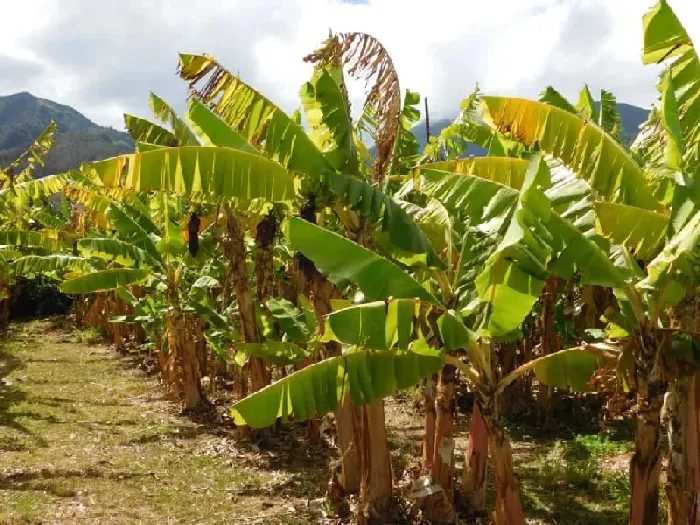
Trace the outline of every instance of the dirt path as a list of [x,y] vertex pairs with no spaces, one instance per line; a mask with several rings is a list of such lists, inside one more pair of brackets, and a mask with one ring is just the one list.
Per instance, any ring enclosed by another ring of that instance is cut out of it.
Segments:
[[106,346],[79,343],[80,333],[62,331],[50,322],[33,322],[16,325],[0,339],[0,486],[0,523],[121,524],[309,523],[306,511],[308,500],[321,495],[330,453],[328,449],[315,449],[291,435],[279,439],[270,449],[237,441],[231,430],[198,425],[179,415],[174,404],[164,399],[156,380],[145,376],[128,360]]
[[[104,345],[84,343],[87,334],[59,327],[54,320],[13,325],[8,333],[0,335],[0,524],[224,524],[279,524],[322,523],[318,500],[323,494],[336,451],[330,444],[314,447],[304,438],[302,426],[287,425],[276,437],[251,443],[238,440],[232,427],[200,425],[179,414],[176,404],[165,399],[156,377],[148,377],[135,366],[135,362]],[[514,440],[515,461],[528,523],[554,525],[623,525],[627,520],[629,485],[625,471],[631,445],[630,440],[594,434],[564,438],[522,438]],[[412,404],[421,397],[416,390],[387,399],[387,420],[396,480],[402,480],[404,468],[414,465],[420,456],[423,416]],[[456,420],[457,464],[462,464],[468,429],[467,418],[461,413]],[[488,492],[493,499],[492,481]]]

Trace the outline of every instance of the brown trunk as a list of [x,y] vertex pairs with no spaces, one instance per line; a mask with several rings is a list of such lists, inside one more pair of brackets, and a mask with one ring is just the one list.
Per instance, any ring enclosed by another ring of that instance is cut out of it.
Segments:
[[455,404],[454,390],[455,386],[455,367],[446,364],[441,371],[437,390],[436,407],[436,423],[432,469],[433,481],[443,487],[451,501],[453,500],[454,478],[453,474],[454,462],[454,446],[453,435]]
[[[518,364],[518,356],[519,342],[498,342],[495,346],[500,367],[498,372],[501,378],[517,368]],[[523,399],[519,387],[520,381],[516,381],[503,391],[503,397],[508,401],[504,401],[511,407],[514,407],[522,403]]]
[[[671,385],[664,409],[669,441],[669,458],[665,488],[668,502],[669,514],[668,524],[676,525],[682,523],[696,525],[700,524],[700,385],[700,372],[695,372],[691,377],[676,377],[675,383]],[[671,327],[683,331],[697,333],[700,326],[700,296],[688,296],[673,308],[670,319]]]
[[658,523],[659,489],[659,478],[661,467],[660,437],[661,431],[661,414],[666,386],[661,379],[657,363],[660,351],[665,346],[663,334],[644,324],[635,335],[635,360],[637,391],[637,403],[635,445],[635,452],[630,462],[631,504],[630,515],[630,525],[649,525]]
[[[294,260],[292,264],[293,272],[293,287],[295,291],[294,301],[295,305],[298,297],[296,294],[301,294],[312,299],[317,320],[322,334],[324,329],[324,316],[331,312],[330,296],[333,286],[316,270],[315,265],[300,252],[295,252]],[[300,206],[300,217],[310,223],[316,224],[315,198],[310,197]],[[315,418],[307,422],[307,437],[312,444],[318,444],[322,443],[319,418]],[[335,348],[336,344],[326,343],[326,347],[331,349],[328,355],[340,354],[340,348]],[[316,356],[312,356],[299,365],[299,369],[308,366],[314,362]],[[346,479],[341,471],[340,480]]]
[[380,518],[386,511],[391,501],[393,485],[393,479],[386,432],[385,421],[384,400],[377,400],[372,403],[361,407],[359,428],[362,435],[357,440],[360,445],[359,449],[361,471],[362,473],[360,493],[361,511],[365,516]]
[[[360,489],[360,459],[356,439],[357,435],[356,428],[360,418],[359,411],[350,394],[346,394],[335,414],[337,438],[341,457],[341,470],[340,483],[345,493],[350,494],[357,493]],[[316,271],[310,284],[313,291],[313,298],[314,310],[323,333],[325,316],[332,312],[331,300],[337,288],[321,274]],[[326,353],[330,356],[340,355],[342,350],[339,344],[335,342],[327,342],[326,347]],[[314,426],[311,430],[313,439]],[[303,278],[303,271],[299,273]]]
[[210,366],[209,361],[209,351],[204,334],[206,327],[206,322],[196,317],[192,316],[187,318],[188,326],[192,328],[192,343],[194,346],[201,376],[203,372],[210,376],[210,386],[213,382],[213,376],[209,371]]
[[668,524],[673,525],[698,525],[700,521],[698,494],[700,490],[700,453],[698,439],[698,402],[700,395],[700,373],[696,373],[693,377],[678,378],[670,388],[664,409],[668,431],[669,451],[665,490],[668,502]]
[[[520,349],[520,358],[518,362],[518,367],[529,362],[534,358],[533,353],[534,346],[538,343],[535,338],[535,334],[538,328],[534,318],[525,323],[523,327],[523,337]],[[524,376],[516,380],[514,385],[511,385],[509,389],[517,395],[520,402],[527,402],[531,399],[533,391],[532,380],[532,374],[525,374]]]
[[342,404],[335,413],[338,445],[341,458],[341,475],[339,480],[345,494],[350,494],[357,493],[360,489],[360,462],[356,439],[355,426],[358,422],[359,412],[351,395],[346,393]]
[[436,416],[436,409],[435,402],[437,375],[426,378],[424,386],[424,403],[425,415],[424,430],[422,450],[422,467],[427,472],[431,472],[432,470],[434,452]]
[[84,320],[86,311],[86,301],[84,295],[77,295],[74,297],[73,308],[75,316],[76,324],[79,328],[85,326]]
[[0,301],[0,326],[7,327],[9,323],[10,305],[10,299],[4,299]]
[[[248,394],[248,380],[247,369],[235,366],[232,371],[232,376],[234,381],[236,394],[238,399],[244,399]],[[244,433],[247,431],[241,431]]]
[[168,352],[174,358],[182,390],[183,400],[185,410],[194,409],[202,400],[199,365],[193,342],[188,336],[184,317],[181,310],[178,291],[174,282],[169,278],[168,287],[168,299],[169,307],[167,320],[168,326]]
[[455,404],[455,367],[446,364],[440,372],[435,406],[436,410],[435,435],[434,440],[431,475],[434,484],[438,484],[444,490],[427,497],[425,504],[425,515],[432,522],[453,523],[457,517],[454,506],[455,477],[454,472],[454,442],[453,435]]
[[[228,205],[224,205],[228,235],[228,240],[225,244],[226,255],[229,260],[229,281],[232,282],[236,298],[243,331],[243,337],[246,342],[255,343],[259,342],[259,338],[255,314],[255,306],[250,286],[246,260],[247,256],[244,239],[244,233],[235,214]],[[248,364],[252,387],[254,391],[269,384],[269,376],[261,359],[250,357]],[[241,371],[241,380],[243,384],[239,385],[239,392],[244,395],[247,393],[247,379],[244,371]]]
[[274,288],[273,247],[273,242],[277,228],[274,216],[268,215],[258,223],[256,230],[256,255],[255,262],[256,284],[258,300],[262,302],[273,296]]
[[10,305],[12,296],[12,292],[13,288],[9,286],[0,285],[0,295],[6,295],[5,298],[0,300],[0,326],[6,327],[9,323],[10,313]]
[[659,476],[661,467],[661,458],[659,443],[661,430],[660,415],[663,402],[663,390],[656,385],[650,384],[646,378],[638,376],[638,409],[636,421],[635,452],[630,462],[631,503],[630,525],[654,525],[658,523]]
[[689,470],[688,451],[688,434],[691,430],[688,425],[689,405],[693,403],[689,398],[691,380],[687,378],[679,378],[671,385],[664,409],[665,415],[664,419],[667,425],[669,445],[665,490],[668,502],[668,525],[686,525],[692,523],[691,504],[693,500],[692,485],[692,474]]
[[[559,350],[559,344],[557,335],[554,328],[556,302],[557,298],[558,278],[553,276],[548,278],[545,282],[542,298],[541,329],[541,356],[549,355]],[[540,381],[538,392],[538,405],[540,416],[540,421],[544,423],[548,422],[551,414],[550,405],[550,388]]]
[[525,521],[518,494],[517,485],[513,468],[511,447],[508,439],[502,433],[491,436],[490,443],[493,458],[496,482],[496,525],[524,525]]
[[219,377],[228,377],[228,366],[227,361],[219,357],[215,357],[215,375]]
[[688,471],[686,480],[688,484],[688,490],[691,491],[691,498],[689,511],[690,515],[689,523],[696,525],[700,525],[700,372],[696,372],[692,379],[690,388],[686,414],[687,430],[686,434],[687,460],[687,467]]
[[598,316],[595,292],[595,287],[591,285],[584,285],[581,289],[581,293],[583,305],[582,311],[580,316],[579,331],[582,332],[586,329],[590,329],[598,327]]
[[[274,289],[273,246],[273,242],[276,231],[276,225],[274,217],[271,213],[258,224],[256,232],[256,248],[255,264],[257,297],[259,302],[264,304],[267,298],[272,297]],[[271,381],[271,375],[263,360],[258,358],[251,358],[250,362],[251,380],[251,387],[254,392],[266,387]],[[236,292],[238,296],[238,286]]]
[[461,492],[462,501],[473,511],[484,511],[486,494],[486,472],[488,456],[488,433],[476,398],[473,407],[473,415],[470,430],[468,449],[465,458],[465,464]]
[[517,482],[514,474],[512,454],[510,443],[507,437],[501,420],[499,403],[499,399],[492,399],[490,405],[486,406],[482,412],[485,424],[489,434],[489,443],[495,475],[496,495],[496,509],[495,516],[497,525],[526,525],[518,494]]
[[234,212],[226,204],[225,209],[227,220],[228,240],[226,244],[226,254],[229,261],[229,279],[232,283],[238,306],[243,330],[243,335],[246,342],[258,342],[258,335],[253,298],[249,283],[249,278],[246,260],[247,255],[245,246],[244,233]]
[[271,380],[270,372],[269,371],[261,358],[257,358],[251,357],[249,360],[249,365],[251,388],[253,392],[257,391],[270,384]]
[[[387,439],[384,405],[383,399],[362,407],[359,427],[360,435],[356,442],[360,443],[360,462],[361,478],[360,499],[365,515],[372,515],[381,516],[387,509],[391,501],[393,482],[393,477]],[[370,248],[372,223],[368,220],[354,216],[357,220],[357,229],[347,224],[347,237],[366,248]]]
[[171,375],[169,354],[168,351],[167,329],[166,332],[166,338],[164,342],[161,335],[160,339],[157,344],[158,358],[159,367],[163,384],[168,390],[169,394],[175,394],[172,389],[173,383]]

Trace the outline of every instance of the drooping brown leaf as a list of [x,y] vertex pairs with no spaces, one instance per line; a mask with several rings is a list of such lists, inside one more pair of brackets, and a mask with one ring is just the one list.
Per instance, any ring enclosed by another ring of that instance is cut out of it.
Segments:
[[303,59],[308,63],[336,66],[340,65],[347,66],[349,75],[355,79],[374,82],[367,94],[365,107],[369,106],[376,116],[377,128],[377,158],[374,165],[373,181],[378,182],[383,181],[389,168],[400,125],[401,105],[401,94],[398,76],[390,56],[380,42],[370,35],[363,33],[339,33],[326,40],[321,48]]

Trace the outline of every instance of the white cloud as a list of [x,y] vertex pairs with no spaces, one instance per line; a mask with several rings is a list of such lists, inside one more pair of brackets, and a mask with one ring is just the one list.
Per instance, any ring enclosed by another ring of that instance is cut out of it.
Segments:
[[[177,52],[205,52],[213,55],[288,111],[298,107],[298,88],[309,77],[310,67],[301,60],[332,31],[366,31],[380,39],[393,57],[404,88],[411,88],[428,97],[435,116],[453,116],[460,101],[479,80],[483,92],[534,97],[549,83],[573,98],[585,81],[592,89],[611,88],[619,100],[645,106],[655,99],[656,69],[640,65],[641,17],[653,0],[491,0],[482,3],[459,0],[369,0],[364,3],[344,3],[337,0],[209,0],[195,3],[183,0],[25,0],[2,6],[5,23],[0,34],[0,95],[22,90],[72,105],[97,122],[120,127],[122,111],[148,116],[147,92],[156,92],[182,109],[187,87],[175,75]],[[671,0],[672,5],[695,40],[700,43],[700,6],[696,0]]]

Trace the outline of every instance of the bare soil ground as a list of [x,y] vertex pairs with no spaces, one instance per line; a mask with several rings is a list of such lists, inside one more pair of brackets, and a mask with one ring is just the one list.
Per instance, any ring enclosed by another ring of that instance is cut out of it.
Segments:
[[327,476],[329,459],[334,452],[328,447],[312,447],[293,431],[279,437],[270,449],[237,439],[233,428],[197,424],[179,414],[177,406],[164,398],[158,382],[138,370],[131,359],[125,358],[106,346],[76,343],[70,332],[54,328],[50,322],[32,322],[13,326],[0,350],[0,518],[0,523],[188,524],[249,523],[291,524],[309,522],[308,501],[321,495]]
[[[324,445],[309,445],[301,425],[289,425],[271,437],[241,441],[229,424],[200,424],[180,414],[176,404],[166,399],[156,377],[140,371],[133,358],[123,357],[113,349],[80,336],[54,320],[16,324],[1,338],[0,359],[0,523],[65,524],[81,523],[100,524],[192,524],[245,523],[286,524],[334,522],[322,517],[319,499],[323,496],[331,468],[338,459],[329,431]],[[512,425],[517,472],[522,484],[522,499],[531,524],[626,524],[629,487],[626,471],[631,446],[627,436],[600,434],[533,437],[522,426]],[[423,423],[421,411],[414,406],[421,396],[411,390],[387,400],[387,421],[397,482],[419,457]],[[468,416],[460,413],[457,420],[457,465],[461,468],[468,435]]]
[[[520,484],[521,499],[529,524],[556,525],[624,525],[629,521],[628,506],[629,491],[628,468],[633,446],[631,428],[625,423],[602,432],[590,428],[589,433],[577,434],[575,429],[556,427],[546,430],[520,422],[509,422],[509,433],[511,437],[516,475]],[[416,458],[420,457],[423,423],[422,414],[415,408],[420,402],[419,392],[407,392],[398,394],[387,400],[386,411],[395,469],[400,476],[402,469],[416,464]],[[459,412],[456,421],[455,451],[457,469],[461,472],[467,447],[470,417]],[[493,508],[494,488],[493,473],[489,471],[489,508]],[[465,519],[463,523],[475,523]]]

